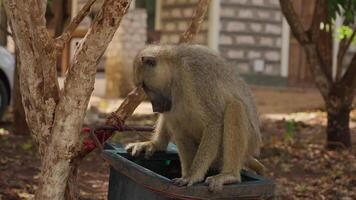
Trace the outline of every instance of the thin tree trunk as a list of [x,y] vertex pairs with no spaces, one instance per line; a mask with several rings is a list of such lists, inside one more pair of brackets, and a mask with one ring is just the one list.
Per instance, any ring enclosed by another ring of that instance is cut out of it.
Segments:
[[350,118],[351,104],[341,104],[340,106],[336,107],[332,107],[330,103],[326,105],[327,109],[327,126],[326,130],[327,134],[327,148],[331,149],[342,148],[347,148],[351,147],[351,138],[349,124]]
[[305,31],[299,17],[294,10],[291,0],[279,0],[281,6],[281,10],[286,18],[290,26],[293,33],[300,44],[304,47],[316,85],[320,91],[325,102],[325,106],[327,113],[328,120],[327,127],[327,147],[332,148],[343,147],[347,148],[351,147],[351,141],[349,123],[351,106],[356,90],[356,54],[354,54],[351,63],[344,75],[340,80],[333,81],[331,74],[331,52],[332,48],[331,37],[331,31],[327,32],[320,29],[320,23],[328,21],[327,1],[323,0],[318,0],[314,11],[313,24],[311,27],[310,31]]
[[7,25],[7,17],[5,11],[4,6],[2,2],[0,2],[0,45],[2,46],[6,46],[7,44],[7,31],[6,31],[8,26]]
[[65,193],[65,200],[75,200],[79,199],[80,194],[78,184],[78,174],[79,162],[83,159],[79,159],[72,164],[67,183],[67,185]]
[[22,103],[22,99],[20,91],[19,72],[20,64],[20,59],[18,54],[18,50],[17,47],[15,51],[16,61],[16,66],[14,74],[14,83],[12,97],[12,103],[14,119],[14,133],[17,134],[27,134],[29,133],[29,129],[26,121],[24,108]]

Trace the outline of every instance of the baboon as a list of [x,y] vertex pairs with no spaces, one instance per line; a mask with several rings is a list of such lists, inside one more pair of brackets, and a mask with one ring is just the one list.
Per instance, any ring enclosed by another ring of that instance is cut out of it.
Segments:
[[165,150],[170,140],[174,141],[177,147],[181,165],[181,178],[173,179],[173,183],[180,186],[192,184],[203,181],[207,171],[211,168],[217,169],[219,174],[206,178],[210,190],[214,192],[222,190],[223,184],[233,183],[241,181],[240,170],[244,167],[250,168],[258,173],[263,173],[264,167],[259,161],[254,158],[259,152],[261,141],[258,116],[253,98],[247,85],[240,77],[235,67],[229,64],[217,54],[202,45],[151,45],[139,52],[134,61],[134,85],[143,87],[152,105],[153,111],[161,113],[157,125],[153,138],[149,141],[128,144],[126,148],[134,157],[144,150],[147,157],[157,150]]

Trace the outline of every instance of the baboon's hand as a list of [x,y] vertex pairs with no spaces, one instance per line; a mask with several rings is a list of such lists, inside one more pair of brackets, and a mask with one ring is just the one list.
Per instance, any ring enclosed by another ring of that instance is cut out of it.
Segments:
[[126,151],[131,152],[131,155],[134,156],[138,156],[143,150],[145,153],[145,157],[148,158],[153,155],[154,152],[157,151],[157,145],[152,141],[145,141],[147,142],[143,142],[131,143],[129,144],[125,147]]

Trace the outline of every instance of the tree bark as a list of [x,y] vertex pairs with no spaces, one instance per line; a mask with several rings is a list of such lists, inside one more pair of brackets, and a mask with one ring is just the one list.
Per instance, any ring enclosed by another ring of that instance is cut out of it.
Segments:
[[206,13],[208,9],[208,6],[210,2],[210,0],[201,0],[199,1],[192,19],[188,29],[182,34],[179,40],[179,43],[188,43],[192,42],[195,36],[196,36],[200,29],[201,25],[204,20],[206,16]]
[[331,108],[327,104],[327,126],[326,130],[327,134],[327,148],[331,149],[342,148],[350,148],[351,146],[351,138],[349,125],[350,117],[351,105],[340,105],[339,107],[335,108]]
[[7,30],[8,26],[7,21],[7,17],[5,11],[4,6],[2,2],[0,2],[0,45],[2,46],[6,46],[7,44],[7,31],[4,30]]
[[18,49],[16,47],[15,53],[16,61],[16,65],[14,75],[14,83],[12,95],[12,103],[14,119],[13,125],[14,123],[14,133],[17,134],[29,134],[29,129],[26,120],[24,108],[22,102],[22,97],[20,91],[19,70],[21,64],[20,62],[21,58],[20,60],[18,53]]
[[76,159],[78,160],[74,163],[73,164],[69,173],[69,177],[67,183],[67,184],[65,192],[65,199],[68,200],[75,200],[79,199],[80,195],[79,195],[80,193],[78,185],[78,180],[77,182],[78,177],[78,173],[79,161],[80,163],[81,159]]

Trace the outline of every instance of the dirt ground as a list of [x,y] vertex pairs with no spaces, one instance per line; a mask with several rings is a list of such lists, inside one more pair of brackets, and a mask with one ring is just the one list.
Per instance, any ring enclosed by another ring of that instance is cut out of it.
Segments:
[[[280,199],[332,199],[349,200],[356,199],[356,110],[353,110],[351,120],[353,145],[351,150],[328,151],[324,149],[326,115],[319,109],[323,107],[320,95],[314,90],[290,89],[275,89],[253,88],[259,109],[263,117],[261,128],[264,140],[264,145],[262,149],[261,160],[268,169],[267,177],[275,181],[277,185],[276,196]],[[0,126],[0,200],[32,199],[36,188],[40,164],[35,145],[29,136],[14,135],[11,131],[12,124],[3,122]],[[97,153],[93,151],[80,166],[79,184],[81,191],[81,198],[87,200],[106,199],[108,187],[108,179],[109,167]],[[157,116],[147,115],[144,111],[131,118],[128,124],[153,125]],[[97,100],[91,105],[99,107],[98,110],[108,112],[113,106],[103,100]],[[96,123],[105,117],[105,112],[99,116],[93,115],[86,120],[90,123]],[[140,136],[123,133],[117,136],[121,138],[127,137],[131,140],[142,140]]]
[[252,87],[256,102],[258,106],[258,111],[262,114],[274,114],[289,113],[323,109],[324,105],[322,98],[320,94],[317,90],[313,89],[305,88],[278,88],[264,87],[258,86],[260,87]]

